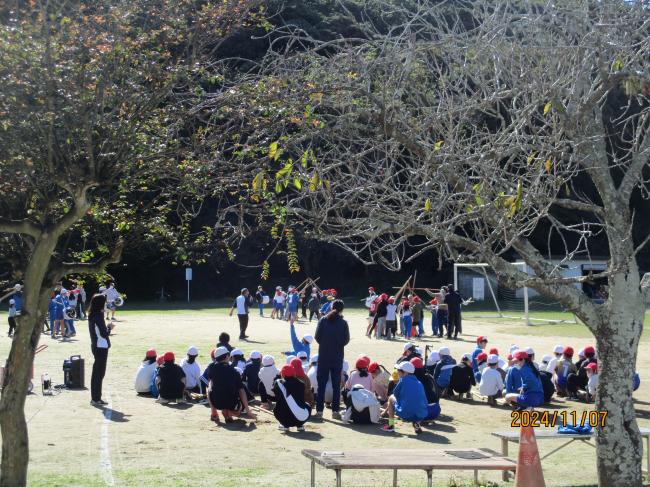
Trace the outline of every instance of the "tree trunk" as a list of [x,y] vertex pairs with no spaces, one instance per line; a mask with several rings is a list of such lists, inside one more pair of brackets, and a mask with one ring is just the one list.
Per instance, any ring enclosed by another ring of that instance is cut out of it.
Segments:
[[643,326],[645,307],[636,266],[632,265],[626,272],[619,272],[610,277],[610,299],[597,332],[599,376],[599,384],[597,392],[596,410],[608,412],[604,426],[598,428],[597,445],[597,467],[600,487],[642,487],[642,474],[641,469],[643,448],[632,399],[633,377],[635,370],[638,345]]
[[5,382],[0,399],[0,429],[2,436],[2,451],[0,471],[0,487],[25,487],[29,457],[28,444],[28,435],[24,412],[25,401],[33,365],[34,353],[40,337],[42,323],[45,318],[49,295],[57,277],[49,275],[49,280],[45,278],[56,242],[53,236],[45,234],[36,244],[24,276],[25,285],[23,307],[18,320],[16,331],[7,363]]

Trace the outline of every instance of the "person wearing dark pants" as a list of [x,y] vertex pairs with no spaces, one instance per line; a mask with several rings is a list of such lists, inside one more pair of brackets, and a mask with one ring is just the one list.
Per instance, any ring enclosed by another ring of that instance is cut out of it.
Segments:
[[243,288],[240,295],[236,298],[230,311],[229,316],[232,316],[234,310],[236,309],[239,322],[240,330],[239,340],[243,340],[249,337],[245,333],[248,325],[249,315],[249,307],[251,303],[250,294],[247,288]]
[[94,358],[91,379],[91,405],[96,406],[103,406],[109,403],[102,400],[102,385],[106,370],[108,353],[110,346],[110,341],[108,329],[105,323],[104,314],[104,310],[106,302],[106,296],[102,294],[95,294],[91,300],[88,316],[89,331],[91,340],[91,348]]
[[448,317],[447,338],[457,338],[458,334],[462,333],[461,314],[461,305],[463,304],[463,300],[460,294],[455,290],[453,285],[449,284],[447,287],[449,292],[445,297],[445,302],[448,306]]
[[326,387],[330,377],[333,391],[332,414],[333,419],[342,419],[339,411],[340,403],[340,392],[341,374],[344,356],[344,349],[350,339],[348,323],[343,319],[342,312],[344,308],[343,300],[334,300],[331,309],[325,316],[320,319],[316,328],[315,339],[319,345],[317,377],[318,386],[317,397],[316,418],[322,418]]

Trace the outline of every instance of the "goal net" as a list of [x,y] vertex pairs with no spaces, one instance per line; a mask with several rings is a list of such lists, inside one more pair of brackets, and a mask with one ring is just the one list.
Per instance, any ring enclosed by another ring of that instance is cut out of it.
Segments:
[[[472,298],[474,302],[464,307],[464,312],[476,318],[500,318],[521,320],[528,324],[532,322],[565,323],[576,323],[574,315],[566,310],[560,303],[545,298],[534,290],[526,287],[513,289],[500,285],[492,268],[488,264],[478,263],[476,264],[454,264],[454,285],[464,299]],[[533,274],[525,262],[516,262],[513,264],[523,271]]]

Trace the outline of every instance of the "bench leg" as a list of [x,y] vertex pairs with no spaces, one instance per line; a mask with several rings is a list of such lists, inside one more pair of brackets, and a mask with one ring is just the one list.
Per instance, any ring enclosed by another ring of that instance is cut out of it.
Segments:
[[[501,444],[502,454],[504,457],[508,457],[508,445],[509,441],[505,438],[501,438]],[[502,480],[505,481],[509,481],[510,475],[509,471],[505,470],[504,470],[502,474]]]
[[645,473],[647,474],[645,475],[650,475],[650,436],[645,436],[646,442],[646,449],[647,463],[646,467],[647,469]]
[[341,487],[341,471],[340,469],[336,469],[335,471],[336,475],[336,487]]
[[432,487],[432,470],[427,470],[427,485],[428,487]]
[[315,487],[315,461],[312,460],[311,465],[311,487]]
[[398,487],[397,480],[397,469],[394,469],[393,472],[393,487]]

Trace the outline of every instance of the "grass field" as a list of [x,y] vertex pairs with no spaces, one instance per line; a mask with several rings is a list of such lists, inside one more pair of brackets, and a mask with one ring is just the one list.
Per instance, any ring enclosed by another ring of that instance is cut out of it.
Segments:
[[[475,402],[442,401],[442,417],[417,437],[410,426],[398,423],[398,433],[388,437],[375,426],[348,426],[332,420],[326,410],[324,422],[309,422],[305,433],[280,434],[273,416],[260,414],[256,423],[218,427],[209,421],[209,410],[201,405],[161,406],[149,398],[137,397],[133,390],[133,377],[145,350],[152,346],[160,352],[174,350],[179,361],[190,344],[199,347],[202,367],[221,330],[236,338],[237,320],[227,316],[226,302],[194,303],[189,310],[183,305],[158,306],[129,303],[118,313],[119,322],[112,340],[104,395],[111,405],[104,411],[89,406],[89,390],[63,390],[57,396],[41,396],[39,376],[47,371],[56,385],[63,382],[62,361],[71,355],[80,353],[86,360],[86,384],[89,388],[92,360],[86,323],[77,323],[78,336],[64,343],[43,336],[41,341],[50,347],[35,358],[35,393],[28,396],[26,410],[29,423],[31,452],[29,486],[228,486],[251,485],[268,486],[307,485],[309,477],[309,462],[299,453],[303,448],[336,449],[487,447],[498,451],[501,443],[489,433],[510,429],[510,411]],[[465,313],[463,340],[453,341],[427,337],[421,342],[436,348],[447,344],[455,357],[473,350],[476,335],[486,335],[504,354],[513,342],[521,346],[532,345],[540,355],[548,353],[557,342],[579,348],[593,342],[586,328],[578,323],[528,326],[518,321],[486,319],[475,320],[470,313]],[[595,454],[592,447],[577,443],[543,461],[547,486],[583,486],[596,484]],[[345,356],[350,360],[364,352],[389,368],[400,354],[404,341],[371,341],[364,337],[366,315],[362,309],[346,310],[352,337]],[[232,342],[248,353],[254,349],[280,357],[280,352],[290,348],[287,323],[258,317],[254,309],[249,330],[250,342]],[[369,470],[343,473],[344,485],[371,486],[390,486],[393,478],[389,472]],[[650,426],[650,389],[644,379],[650,377],[650,367],[644,362],[638,367],[643,381],[637,396],[638,418],[641,426]],[[433,472],[436,486],[471,486],[471,472],[440,472]],[[424,472],[399,472],[399,486],[425,486]],[[317,469],[317,486],[329,486],[334,484],[333,472]],[[484,485],[505,485],[497,472],[485,472],[480,475]],[[585,410],[583,404],[558,401],[553,407],[562,410]],[[11,340],[3,336],[0,342],[0,359],[8,354]],[[559,446],[558,442],[540,442],[541,455]],[[315,323],[299,323],[299,333],[313,333]],[[650,343],[641,341],[641,356],[650,354]],[[0,315],[0,323],[6,323],[6,315]],[[511,447],[511,455],[516,455],[516,447]]]

